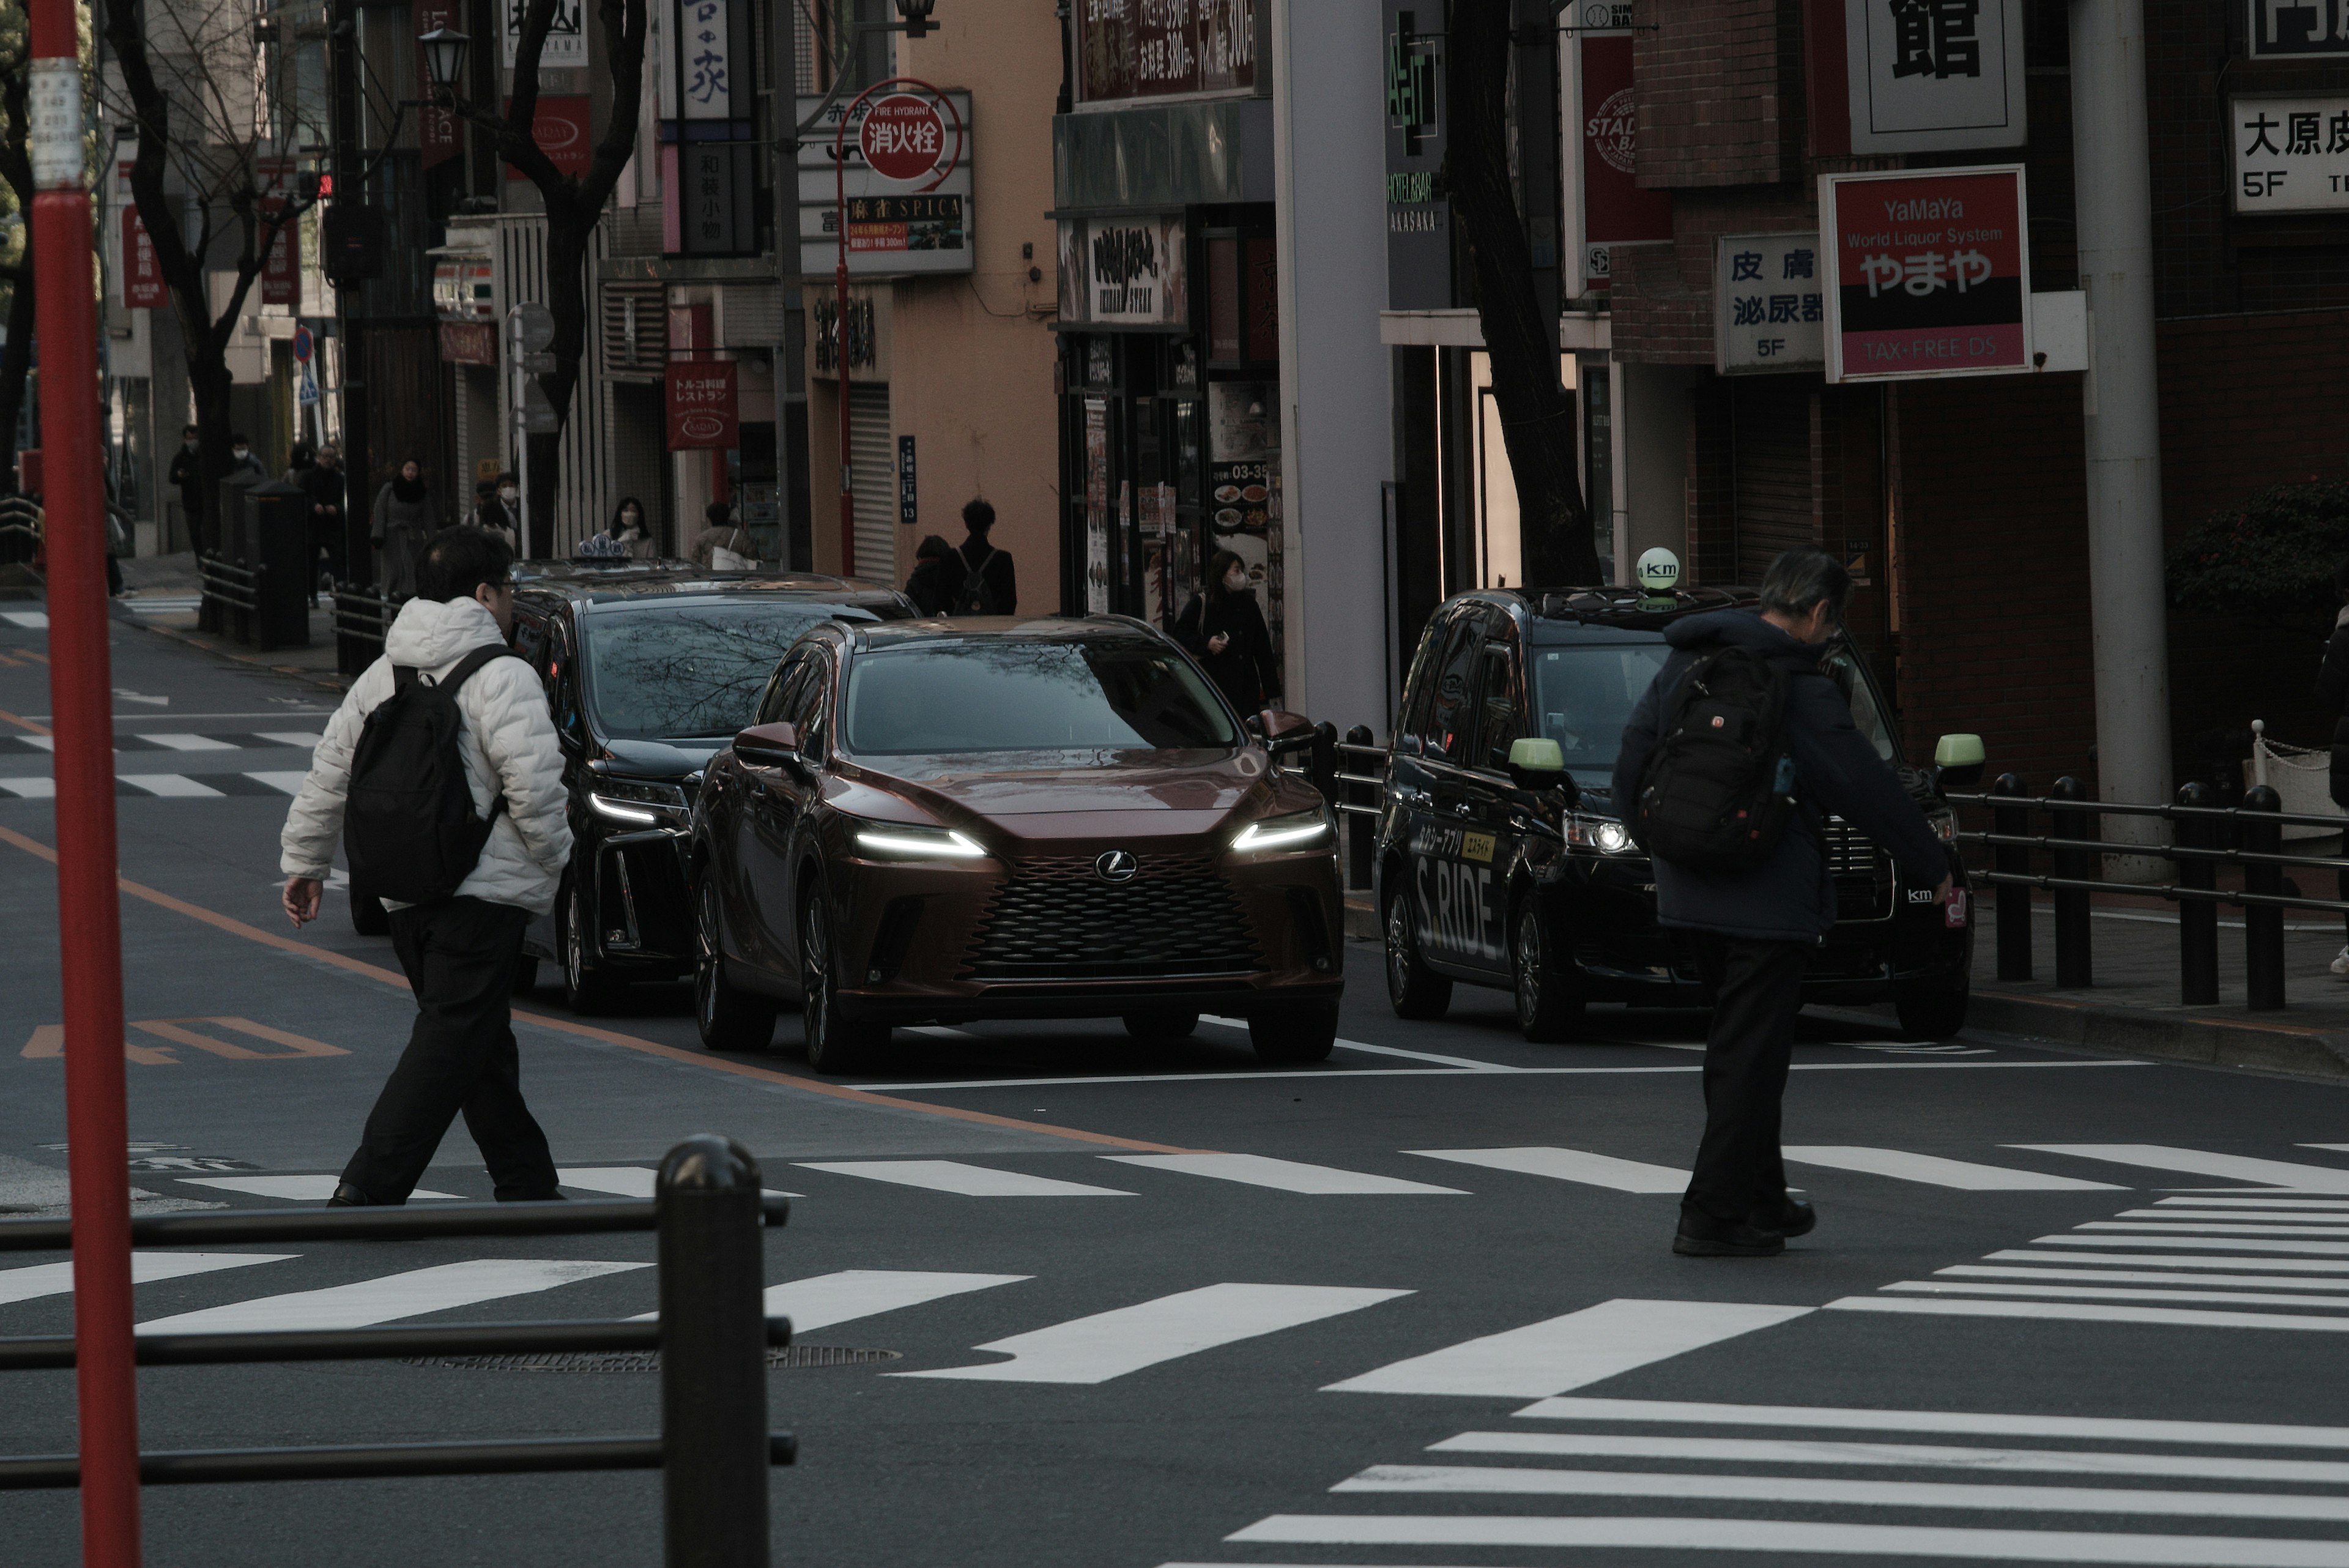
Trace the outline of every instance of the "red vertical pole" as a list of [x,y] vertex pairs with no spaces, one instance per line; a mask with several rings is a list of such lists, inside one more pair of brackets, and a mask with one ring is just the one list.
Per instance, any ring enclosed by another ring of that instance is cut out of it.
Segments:
[[838,249],[834,330],[838,393],[838,421],[840,483],[841,574],[849,576],[856,572],[854,530],[851,409],[848,245],[844,192],[844,136],[854,108],[843,112],[835,140],[836,207],[835,223]]
[[86,1568],[140,1568],[140,1544],[136,1384],[131,1318],[126,1112],[104,524],[95,311],[90,266],[93,208],[83,183],[82,120],[75,10],[71,0],[32,0],[29,149],[37,192],[31,214],[41,362],[58,892],[72,1223],[83,1556]]

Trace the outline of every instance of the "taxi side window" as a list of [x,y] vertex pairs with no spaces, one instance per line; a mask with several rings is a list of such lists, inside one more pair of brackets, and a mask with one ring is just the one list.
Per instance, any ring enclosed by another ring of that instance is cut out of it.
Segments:
[[581,739],[582,722],[577,701],[578,679],[568,631],[559,622],[550,627],[546,646],[546,661],[543,672],[554,726],[563,738],[575,742]]
[[1486,770],[1506,771],[1513,742],[1521,734],[1521,702],[1515,648],[1492,641],[1484,647],[1480,705],[1482,716],[1480,729],[1482,753],[1479,765]]
[[1476,664],[1483,619],[1479,615],[1460,616],[1446,630],[1444,647],[1432,671],[1431,689],[1420,726],[1423,755],[1437,760],[1464,764],[1470,758],[1474,742]]

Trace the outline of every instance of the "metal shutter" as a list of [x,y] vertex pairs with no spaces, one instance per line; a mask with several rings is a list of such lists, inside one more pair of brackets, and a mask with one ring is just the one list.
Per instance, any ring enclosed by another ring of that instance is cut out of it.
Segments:
[[1734,489],[1738,582],[1757,587],[1770,563],[1785,549],[1816,545],[1811,455],[1811,393],[1808,386],[1786,386],[1778,377],[1739,379],[1733,389]]
[[729,283],[718,287],[715,331],[718,348],[771,348],[781,345],[784,335],[783,294],[781,285]]
[[667,355],[666,286],[657,281],[606,280],[601,285],[602,337],[605,374],[618,380],[657,380],[663,376]]
[[854,575],[894,586],[897,580],[895,553],[896,487],[888,387],[885,384],[852,384],[850,401],[851,448],[854,479]]

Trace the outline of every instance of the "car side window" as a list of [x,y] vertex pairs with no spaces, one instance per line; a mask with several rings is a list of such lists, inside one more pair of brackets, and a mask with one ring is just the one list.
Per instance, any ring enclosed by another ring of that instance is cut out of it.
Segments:
[[779,661],[765,688],[754,711],[753,723],[763,724],[777,722],[781,717],[784,694],[789,680],[802,668],[799,662]]
[[830,705],[827,699],[832,685],[830,662],[820,653],[810,656],[805,664],[808,677],[790,716],[798,729],[801,755],[812,761],[822,756],[823,732],[828,722]]
[[1476,666],[1483,618],[1473,613],[1459,616],[1446,630],[1444,647],[1432,671],[1431,690],[1419,731],[1424,756],[1462,764],[1468,761],[1474,742]]
[[808,688],[812,659],[806,656],[781,664],[771,680],[758,711],[758,722],[762,724],[781,722],[796,722],[797,705]]
[[1486,642],[1483,649],[1480,708],[1481,767],[1494,771],[1506,770],[1512,743],[1520,735],[1522,706],[1516,648],[1497,640]]
[[546,648],[546,663],[543,673],[548,692],[553,720],[559,733],[567,740],[577,741],[581,737],[582,724],[577,697],[578,680],[569,631],[558,622],[550,628]]

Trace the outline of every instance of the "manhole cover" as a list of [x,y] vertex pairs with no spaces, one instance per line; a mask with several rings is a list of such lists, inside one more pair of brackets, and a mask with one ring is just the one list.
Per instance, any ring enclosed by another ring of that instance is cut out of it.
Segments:
[[[403,1358],[406,1365],[476,1370],[574,1373],[647,1372],[659,1369],[659,1353],[656,1351],[588,1353],[548,1353],[499,1355],[461,1355]],[[882,1349],[831,1346],[794,1345],[768,1351],[766,1362],[769,1368],[825,1366],[882,1362],[902,1358],[902,1353]]]

